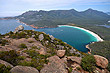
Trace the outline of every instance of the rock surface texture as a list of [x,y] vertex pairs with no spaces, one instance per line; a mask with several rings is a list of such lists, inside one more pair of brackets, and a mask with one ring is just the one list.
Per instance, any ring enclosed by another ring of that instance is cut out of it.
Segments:
[[94,55],[94,58],[95,56],[97,66],[100,66],[102,68],[107,68],[108,64],[108,60],[107,59],[103,57],[98,55]]
[[43,34],[40,34],[39,36],[39,40],[42,41],[44,38]]
[[67,59],[78,63],[79,64],[81,64],[81,59],[83,58],[72,56],[68,56]]
[[65,50],[59,50],[58,49],[57,54],[59,57],[63,57],[65,54]]
[[38,73],[40,72],[36,69],[32,67],[22,66],[16,66],[9,71],[12,73]]
[[25,28],[21,25],[19,26],[15,29],[14,33],[21,31],[25,30],[23,29]]
[[12,68],[14,66],[9,63],[5,61],[1,60],[0,59],[0,64],[4,64],[6,67],[10,66]]
[[41,69],[40,73],[68,73],[67,69],[66,68],[66,64],[57,56],[53,56],[49,58],[49,62],[48,65],[47,65],[42,69]]

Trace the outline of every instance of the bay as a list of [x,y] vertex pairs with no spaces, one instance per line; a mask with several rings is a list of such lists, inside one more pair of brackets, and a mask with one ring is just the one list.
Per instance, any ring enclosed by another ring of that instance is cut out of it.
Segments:
[[29,26],[18,22],[18,20],[10,19],[12,20],[0,20],[0,33],[3,34],[7,33],[11,31],[14,31],[16,27],[20,26],[18,25],[23,25],[25,30],[30,30],[34,29],[36,31],[44,32],[48,34],[52,35],[56,38],[60,39],[65,42],[69,44],[74,47],[80,51],[85,52],[89,51],[88,50],[85,46],[90,43],[92,42],[96,42],[97,40],[98,39],[89,33],[79,29],[71,27],[65,27],[67,26],[63,27],[51,28],[49,28],[35,29]]

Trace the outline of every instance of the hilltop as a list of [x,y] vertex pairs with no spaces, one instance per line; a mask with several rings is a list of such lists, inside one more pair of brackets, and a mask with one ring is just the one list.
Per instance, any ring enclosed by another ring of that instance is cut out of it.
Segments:
[[6,34],[2,35],[0,35],[0,73],[37,73],[55,73],[53,72],[60,73],[83,73],[81,72],[87,73],[91,72],[98,73],[96,72],[104,73],[108,73],[110,72],[106,69],[108,65],[108,60],[105,58],[101,56],[97,55],[90,55],[79,51],[73,47],[62,41],[53,37],[52,35],[48,35],[43,32],[39,32],[32,30],[22,30],[25,28],[22,26],[20,26],[16,28],[14,32],[10,32]]

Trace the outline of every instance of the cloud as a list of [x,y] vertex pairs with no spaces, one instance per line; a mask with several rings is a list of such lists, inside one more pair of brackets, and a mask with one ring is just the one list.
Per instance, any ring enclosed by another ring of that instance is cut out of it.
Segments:
[[20,2],[32,3],[36,5],[42,4],[40,5],[45,5],[54,4],[52,5],[57,4],[63,4],[76,3],[85,3],[98,2],[110,2],[110,0],[14,0]]
[[[93,7],[97,5],[97,6],[100,5],[109,5],[110,7],[110,0],[0,0],[0,11],[1,9],[0,13],[1,11],[3,15],[4,12],[5,14],[10,12],[10,13],[10,14],[14,14],[12,12],[14,12],[17,14],[17,12],[19,12],[31,10],[46,10],[61,9],[72,9],[70,8],[80,9],[78,10],[83,9]],[[104,9],[109,10],[110,10],[110,9],[108,9],[104,8]],[[13,11],[11,12],[9,11]],[[85,6],[87,7],[84,7]]]

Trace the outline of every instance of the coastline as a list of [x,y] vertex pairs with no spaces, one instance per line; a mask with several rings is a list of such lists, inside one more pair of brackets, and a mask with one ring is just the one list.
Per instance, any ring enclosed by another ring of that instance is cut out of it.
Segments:
[[36,26],[27,24],[23,22],[18,19],[16,19],[18,22],[31,27],[37,29],[39,28]]
[[[105,41],[101,38],[95,33],[91,31],[84,28],[73,25],[58,25],[58,27],[63,27],[64,26],[68,27],[72,27],[85,31],[89,33],[97,39],[96,43],[97,42],[100,42]],[[31,27],[36,29],[43,28],[49,28],[47,27],[38,27],[33,25],[35,24],[31,25],[27,24],[23,22],[18,19],[14,19],[18,21],[16,22],[18,22]],[[90,47],[89,49],[89,44],[85,45],[85,47],[90,51],[88,53],[92,52],[91,51]],[[6,20],[8,20],[7,18]],[[94,43],[93,41],[92,43]],[[90,42],[90,44],[91,44],[91,43]]]
[[48,28],[46,27],[40,27],[33,25],[35,24],[31,25],[30,25],[21,21],[18,19],[16,19],[18,22],[26,25],[36,29],[43,28]]
[[[91,31],[80,27],[68,25],[58,25],[58,27],[66,26],[67,27],[73,27],[79,29],[80,29],[89,33],[95,37],[97,38],[97,42],[100,42],[105,41],[101,38],[95,33]],[[88,53],[89,54],[91,54],[91,50],[89,46],[89,45],[88,43],[85,47],[89,50]],[[96,42],[91,42],[93,43],[89,43],[92,44]]]
[[79,27],[75,26],[67,25],[58,25],[58,27],[66,26],[67,27],[72,27],[85,31],[89,33],[95,37],[97,38],[97,42],[105,41],[103,39],[99,37],[100,36],[95,33],[91,31],[84,28]]

